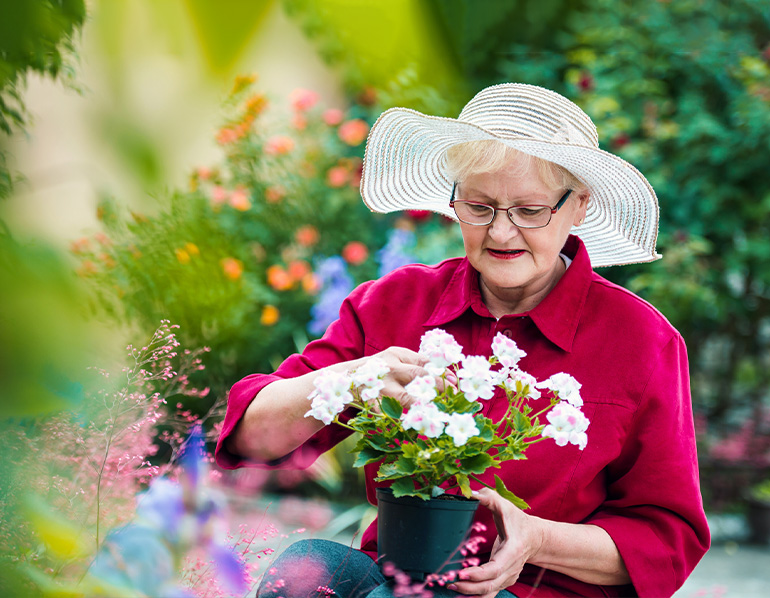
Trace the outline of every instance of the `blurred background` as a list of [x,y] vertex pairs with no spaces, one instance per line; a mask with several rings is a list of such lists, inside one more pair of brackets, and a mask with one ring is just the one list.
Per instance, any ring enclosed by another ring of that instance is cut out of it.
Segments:
[[[266,371],[322,333],[353,286],[410,262],[434,263],[463,251],[458,229],[429,212],[374,216],[361,204],[358,188],[366,133],[382,110],[398,105],[453,118],[476,91],[490,84],[515,80],[555,89],[580,105],[598,125],[601,146],[638,166],[656,189],[661,205],[659,251],[665,258],[652,264],[605,269],[599,273],[650,300],[683,333],[689,351],[703,493],[718,541],[766,544],[770,539],[770,214],[770,8],[765,0],[685,0],[636,3],[626,0],[218,0],[28,0],[0,0],[0,418],[16,452],[0,466],[3,519],[1,574],[25,564],[59,579],[77,577],[75,551],[56,556],[29,514],[20,514],[18,500],[30,486],[28,464],[63,448],[45,444],[53,433],[84,447],[101,433],[93,454],[114,451],[112,436],[83,422],[116,422],[104,396],[145,398],[124,428],[147,424],[142,459],[114,468],[115,480],[131,471],[131,494],[145,489],[150,469],[171,465],[189,424],[201,421],[213,440],[228,386],[247,373]],[[362,517],[360,485],[345,450],[337,450],[310,472],[273,475],[237,472],[216,481],[243,510],[254,496],[280,496],[285,513],[314,513],[316,528],[350,526]],[[72,497],[103,488],[107,457],[84,479],[90,457],[81,450],[56,472],[38,472],[36,492],[48,500],[44,513],[99,543],[100,502],[75,510]],[[173,357],[177,385],[145,375],[138,395],[88,369],[138,367],[126,344],[144,348],[164,319],[182,346]],[[159,417],[148,424],[153,393],[165,393]],[[8,574],[8,584],[54,583]],[[130,503],[112,522],[115,526],[132,515]]]

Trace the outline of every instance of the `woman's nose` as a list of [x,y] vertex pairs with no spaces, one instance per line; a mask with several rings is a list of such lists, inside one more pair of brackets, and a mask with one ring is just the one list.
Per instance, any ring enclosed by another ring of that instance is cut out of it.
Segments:
[[488,228],[488,235],[495,241],[499,243],[515,238],[520,233],[519,228],[509,219],[507,212],[497,212],[496,216]]

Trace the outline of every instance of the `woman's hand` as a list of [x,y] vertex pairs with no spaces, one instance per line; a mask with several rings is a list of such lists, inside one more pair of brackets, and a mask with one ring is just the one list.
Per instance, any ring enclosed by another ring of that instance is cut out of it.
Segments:
[[[428,363],[428,359],[414,351],[401,347],[391,347],[373,356],[382,360],[386,363],[390,370],[383,380],[385,386],[379,393],[384,396],[389,396],[395,399],[405,408],[409,407],[415,399],[405,391],[405,387],[417,377],[429,375],[428,370],[424,366]],[[439,377],[437,385],[441,391],[443,382]]]
[[498,535],[492,550],[490,560],[483,565],[464,569],[458,574],[458,580],[448,588],[463,594],[492,598],[501,590],[513,585],[517,580],[523,567],[540,548],[543,541],[543,537],[539,518],[528,515],[491,489],[485,488],[476,494],[481,504],[492,512]]

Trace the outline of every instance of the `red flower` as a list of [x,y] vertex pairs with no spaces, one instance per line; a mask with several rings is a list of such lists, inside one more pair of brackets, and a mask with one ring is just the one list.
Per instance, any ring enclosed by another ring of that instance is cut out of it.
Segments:
[[361,119],[352,119],[341,124],[338,131],[339,138],[347,144],[354,147],[361,144],[365,140],[369,130],[369,127],[367,123]]
[[322,118],[325,123],[329,126],[334,126],[339,125],[342,121],[344,117],[344,113],[342,110],[335,108],[330,108],[323,112]]
[[369,253],[367,247],[362,242],[356,241],[351,241],[342,249],[342,256],[350,265],[359,265],[367,260]]
[[614,148],[619,149],[627,145],[631,141],[630,137],[627,133],[623,132],[618,134],[612,139],[611,144]]
[[591,91],[594,87],[594,79],[591,74],[587,72],[583,72],[578,82],[578,86],[581,91]]
[[330,168],[327,172],[327,183],[330,187],[337,188],[344,186],[349,181],[350,174],[346,168],[342,166],[337,166]]
[[298,229],[295,234],[295,239],[298,244],[305,247],[309,247],[318,242],[319,236],[318,230],[313,225],[306,225]]
[[407,213],[410,218],[415,221],[424,221],[430,218],[432,214],[432,212],[425,210],[407,210]]

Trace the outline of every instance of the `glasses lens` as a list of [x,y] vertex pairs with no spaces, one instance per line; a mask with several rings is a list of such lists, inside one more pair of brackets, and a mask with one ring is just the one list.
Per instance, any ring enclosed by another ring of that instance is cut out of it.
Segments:
[[472,224],[489,224],[492,220],[494,211],[492,207],[483,204],[473,203],[461,200],[454,201],[454,209],[459,219],[464,222]]
[[509,213],[513,223],[522,228],[537,228],[546,226],[550,222],[551,216],[551,209],[546,206],[523,206],[519,207],[514,207],[509,209]]

